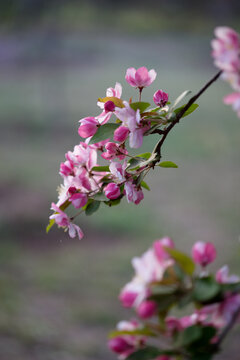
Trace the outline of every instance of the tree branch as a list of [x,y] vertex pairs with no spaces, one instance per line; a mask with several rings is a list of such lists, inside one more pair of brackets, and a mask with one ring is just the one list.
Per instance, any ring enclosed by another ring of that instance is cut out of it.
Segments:
[[191,98],[181,111],[178,112],[175,119],[170,124],[163,132],[163,136],[162,137],[157,144],[154,150],[157,155],[158,155],[156,159],[153,163],[153,167],[161,158],[161,148],[169,133],[173,128],[180,120],[193,103],[211,86],[213,82],[214,82],[219,78],[223,71],[219,71],[199,92]]
[[217,348],[219,348],[222,342],[223,342],[226,337],[228,333],[232,328],[237,320],[240,314],[240,304],[234,313],[231,319],[222,332],[218,338],[218,340],[215,345],[216,345]]

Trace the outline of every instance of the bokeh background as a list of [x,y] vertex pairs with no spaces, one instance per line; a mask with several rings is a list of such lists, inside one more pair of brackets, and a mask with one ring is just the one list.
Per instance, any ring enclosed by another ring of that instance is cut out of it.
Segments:
[[[126,68],[144,66],[156,69],[158,76],[151,88],[144,90],[144,99],[151,100],[152,93],[160,88],[168,92],[172,101],[184,90],[190,89],[196,92],[216,71],[212,64],[210,45],[214,27],[218,25],[227,25],[240,30],[240,1],[218,0],[194,2],[190,0],[129,1],[91,0],[86,1],[60,0],[9,0],[1,2],[0,9],[1,24],[0,29],[0,112],[1,116],[0,147],[1,174],[0,179],[0,360],[108,360],[117,358],[108,351],[106,344],[107,333],[115,327],[115,322],[133,315],[121,307],[117,297],[120,289],[132,276],[130,261],[133,256],[142,253],[156,239],[166,235],[172,236],[178,247],[189,252],[194,241],[214,241],[219,255],[215,267],[230,262],[232,270],[240,275],[239,217],[240,211],[240,122],[230,108],[223,105],[221,99],[231,89],[220,80],[201,97],[198,110],[175,127],[164,148],[164,159],[176,162],[180,168],[155,170],[148,180],[152,190],[145,194],[145,200],[138,206],[124,203],[113,209],[105,207],[89,218],[83,217],[78,220],[85,233],[84,240],[70,239],[57,228],[45,235],[51,201],[56,201],[56,187],[60,184],[59,163],[64,160],[64,153],[80,141],[77,132],[79,118],[98,114],[97,98],[105,95],[106,88],[118,81],[124,85],[124,98],[135,96],[135,90],[126,84],[124,79]],[[239,360],[239,331],[237,326],[226,343],[225,352],[217,358]],[[153,147],[153,138],[147,138],[144,144],[145,151]]]

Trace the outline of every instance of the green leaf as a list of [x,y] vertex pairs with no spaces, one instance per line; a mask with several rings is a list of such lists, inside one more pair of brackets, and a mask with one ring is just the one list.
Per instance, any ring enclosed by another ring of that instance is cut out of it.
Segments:
[[191,258],[185,254],[175,249],[173,249],[169,247],[164,247],[165,250],[179,265],[187,274],[192,275],[195,269],[195,265]]
[[179,96],[178,97],[174,102],[170,110],[171,113],[174,109],[175,109],[178,104],[179,103],[188,95],[192,92],[189,90],[187,90],[185,91]]
[[151,156],[153,154],[151,152],[148,152],[144,153],[141,154],[135,156],[138,157],[148,160]]
[[98,172],[109,172],[109,166],[94,166],[91,170],[91,171]]
[[179,352],[176,350],[161,350],[153,346],[147,346],[142,349],[140,349],[129,355],[126,359],[127,360],[152,360],[156,359],[159,355],[165,355],[172,356],[179,355]]
[[121,201],[121,197],[118,198],[113,200],[105,201],[104,203],[109,206],[109,207],[118,205]]
[[103,192],[98,192],[98,193],[92,196],[91,198],[98,201],[105,201],[109,200],[107,198]]
[[146,327],[144,328],[131,331],[113,331],[109,334],[109,338],[113,338],[118,336],[121,335],[129,335],[152,336],[156,336],[156,334],[152,331]]
[[140,182],[141,187],[145,188],[146,190],[150,191],[150,187],[148,185],[145,181],[141,181],[141,184]]
[[90,202],[86,208],[85,212],[87,216],[91,215],[98,210],[99,207],[101,202],[99,201],[93,200],[95,201]]
[[188,346],[200,339],[202,335],[202,329],[201,327],[197,325],[192,325],[194,326],[187,327],[184,331],[180,332],[179,333],[176,340],[175,346],[179,347],[183,347]]
[[[199,105],[197,104],[192,104],[189,108],[184,114],[182,117],[182,118],[187,116],[193,112],[197,109]],[[174,110],[174,113],[177,114],[186,106],[186,104]]]
[[143,112],[150,106],[150,103],[146,102],[133,102],[135,103],[131,103],[130,106],[133,110],[137,111],[137,109],[139,109],[141,114]]
[[130,354],[127,358],[127,360],[152,360],[156,358],[158,356],[162,354],[162,352],[155,347],[149,346],[148,346],[144,348],[136,351],[136,352]]
[[156,166],[159,166],[165,168],[178,168],[178,165],[177,165],[171,161],[165,161],[161,162],[161,163]]
[[128,161],[128,165],[126,169],[129,170],[133,170],[139,167],[142,162],[145,162],[145,159],[139,158],[140,159],[132,158]]
[[213,277],[208,276],[208,277],[199,278],[195,279],[193,291],[193,299],[199,302],[206,302],[211,300],[215,298],[220,292],[221,288],[220,286]]
[[55,223],[55,219],[51,219],[50,218],[49,223],[46,228],[46,232],[47,234]]
[[89,143],[89,145],[94,144],[107,139],[110,138],[114,137],[113,136],[114,131],[119,127],[119,124],[110,123],[106,123],[108,124],[101,125],[98,129],[94,136],[91,139]]

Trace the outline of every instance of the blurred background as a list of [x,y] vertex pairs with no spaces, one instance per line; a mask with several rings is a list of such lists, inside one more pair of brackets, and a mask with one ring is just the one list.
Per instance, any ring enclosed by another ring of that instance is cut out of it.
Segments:
[[[155,170],[148,179],[152,191],[145,193],[145,199],[139,206],[123,203],[115,208],[103,208],[91,217],[82,216],[79,222],[86,235],[83,240],[70,239],[61,231],[54,227],[47,236],[44,229],[48,221],[50,203],[57,199],[56,188],[60,183],[59,166],[66,152],[80,141],[77,131],[79,118],[98,115],[97,98],[105,95],[106,88],[120,82],[124,85],[123,98],[135,97],[135,90],[124,82],[126,68],[144,66],[156,69],[158,76],[152,86],[143,93],[144,99],[151,101],[152,94],[159,88],[168,92],[172,101],[184,90],[198,91],[217,71],[212,64],[210,44],[215,26],[228,25],[240,31],[240,2],[236,0],[204,0],[197,2],[188,0],[130,1],[90,0],[86,1],[60,0],[10,0],[0,2],[0,91],[0,112],[1,116],[0,149],[1,172],[0,179],[0,233],[0,360],[108,360],[117,358],[107,350],[106,336],[119,320],[130,318],[133,314],[122,308],[118,300],[119,289],[132,277],[131,258],[145,251],[155,239],[167,235],[172,237],[179,248],[189,252],[195,240],[215,242],[219,255],[215,267],[230,263],[232,271],[240,275],[239,259],[240,167],[240,123],[233,111],[221,103],[222,97],[231,91],[228,85],[219,80],[199,100],[199,110],[176,126],[164,147],[164,159],[176,162],[180,168]],[[239,359],[239,331],[236,327],[225,345],[225,352],[217,359]],[[154,139],[149,137],[144,144],[144,150],[152,149]]]

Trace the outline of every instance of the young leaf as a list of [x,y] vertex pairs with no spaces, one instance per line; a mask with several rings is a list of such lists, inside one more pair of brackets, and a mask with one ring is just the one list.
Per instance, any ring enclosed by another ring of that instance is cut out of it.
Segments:
[[177,338],[176,341],[175,346],[182,347],[188,346],[200,339],[202,335],[202,328],[198,325],[194,325],[189,327],[188,327],[183,331],[179,333]]
[[133,110],[137,111],[137,109],[139,109],[141,114],[143,112],[150,106],[150,103],[146,102],[133,102],[135,103],[131,103],[130,106]]
[[87,216],[91,215],[98,210],[99,207],[101,202],[99,201],[93,200],[95,201],[90,202],[86,208],[85,213]]
[[164,247],[165,251],[172,257],[187,274],[192,275],[195,269],[195,265],[191,258],[185,254],[175,249],[173,249],[169,247]]
[[158,356],[162,354],[162,352],[155,347],[151,346],[147,346],[146,348],[140,349],[135,352],[131,353],[127,358],[126,360],[152,360],[156,358]]
[[121,335],[137,335],[152,336],[156,336],[156,334],[148,328],[146,326],[145,328],[133,330],[131,331],[122,330],[124,331],[113,331],[109,334],[109,338],[113,338],[118,336]]
[[119,124],[110,123],[106,123],[108,124],[101,125],[98,129],[96,133],[91,139],[89,143],[89,145],[94,144],[107,139],[110,138],[114,137],[113,136],[114,131],[119,127]]
[[103,98],[99,98],[98,101],[101,102],[106,103],[108,101],[112,101],[117,107],[124,108],[123,100],[116,97],[105,97]]
[[98,172],[109,172],[109,166],[94,166],[91,170],[91,171]]
[[141,181],[141,184],[140,182],[141,187],[145,188],[146,190],[150,191],[150,187],[148,185],[145,181]]
[[107,198],[103,192],[99,192],[91,197],[93,198],[92,199],[99,201],[107,201]]
[[50,219],[49,222],[49,223],[46,228],[46,232],[47,234],[55,223],[55,220],[54,219]]
[[175,109],[179,102],[180,103],[183,99],[184,98],[192,92],[189,90],[187,90],[185,91],[176,99],[171,108],[170,111],[171,112]]
[[156,166],[159,166],[165,168],[178,168],[178,165],[177,165],[171,161],[165,161],[161,162],[161,163]]
[[208,277],[198,278],[194,281],[193,296],[194,300],[201,302],[207,302],[214,299],[220,292],[221,288],[219,284],[215,281],[215,279],[209,276]]
[[144,153],[136,155],[136,157],[140,157],[146,159],[147,160],[151,157],[152,153],[148,152]]
[[[193,112],[197,109],[199,105],[197,104],[192,104],[189,108],[184,114],[182,117],[182,118],[187,116]],[[186,104],[174,110],[174,113],[177,114],[186,106]]]

